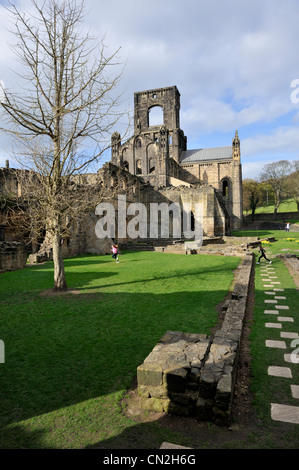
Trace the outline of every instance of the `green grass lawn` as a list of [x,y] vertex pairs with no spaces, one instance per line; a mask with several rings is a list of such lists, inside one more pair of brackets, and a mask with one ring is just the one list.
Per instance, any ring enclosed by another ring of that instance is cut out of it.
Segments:
[[[262,285],[267,284],[261,280],[265,277],[259,273],[264,263],[256,266],[255,287],[255,302],[254,319],[251,332],[252,376],[251,389],[254,395],[254,406],[262,425],[263,431],[262,436],[256,442],[257,448],[297,448],[299,440],[299,426],[271,420],[271,403],[281,404],[298,407],[298,400],[292,397],[290,384],[299,384],[299,371],[298,364],[287,363],[284,359],[284,354],[290,354],[296,349],[292,347],[292,339],[285,339],[287,350],[266,347],[266,340],[272,340],[281,341],[280,331],[299,333],[298,296],[298,291],[288,270],[281,259],[273,258],[272,266],[282,285],[277,286],[285,290],[276,294],[285,296],[287,300],[282,300],[282,305],[287,305],[290,310],[281,310],[278,315],[264,314],[265,309],[272,309],[271,304],[264,304],[265,298],[271,299],[264,294],[266,289]],[[269,366],[290,367],[293,379],[269,376],[267,372]],[[282,322],[282,329],[270,328],[265,327],[265,322],[276,323],[279,316],[291,316],[295,322]]]
[[[211,256],[189,256],[143,252],[121,254],[119,264],[114,263],[110,256],[86,256],[65,260],[68,286],[81,293],[77,295],[49,296],[40,294],[51,288],[53,283],[53,264],[47,263],[0,275],[0,313],[1,323],[0,338],[5,342],[5,364],[0,365],[0,448],[83,448],[108,442],[136,427],[136,442],[142,438],[135,421],[126,418],[121,411],[120,401],[132,383],[136,370],[164,333],[169,329],[195,333],[208,333],[217,320],[216,305],[225,299],[233,278],[233,272],[239,262],[239,258]],[[175,434],[153,425],[152,446],[159,446],[163,440],[173,439]]]
[[[264,244],[267,256],[272,259],[272,266],[281,283],[280,287],[285,291],[277,294],[287,297],[283,304],[289,306],[289,310],[282,310],[278,316],[290,316],[294,318],[294,323],[282,323],[282,330],[265,328],[265,322],[277,322],[276,316],[263,314],[265,309],[272,309],[271,304],[266,306],[264,300],[272,298],[265,296],[265,291],[272,290],[263,287],[266,283],[261,280],[266,276],[260,276],[260,271],[265,264],[263,261],[255,267],[255,295],[254,318],[251,329],[251,335],[252,375],[251,388],[254,395],[254,406],[262,424],[263,432],[256,440],[256,448],[277,448],[279,441],[279,446],[283,448],[294,447],[299,441],[299,426],[280,423],[271,419],[270,407],[272,403],[284,404],[298,406],[298,399],[294,399],[291,394],[290,383],[299,384],[299,365],[289,364],[284,361],[284,354],[292,352],[291,339],[286,339],[287,350],[268,348],[264,345],[267,339],[280,340],[280,331],[299,333],[298,296],[298,290],[291,275],[281,259],[275,255],[295,254],[299,257],[299,232],[271,231],[240,231],[232,233],[235,236],[244,237],[257,236],[261,238],[274,237],[277,241]],[[293,376],[292,380],[284,378],[271,377],[267,374],[268,366],[291,367]],[[252,249],[256,256],[256,261],[259,255],[258,249]]]
[[261,239],[266,238],[275,237],[276,241],[265,245],[266,251],[274,255],[291,253],[299,255],[299,236],[299,232],[286,232],[283,230],[262,230],[258,231],[254,230],[245,230],[241,231],[236,231],[232,233],[233,236],[238,237],[258,237]]
[[[263,406],[264,401],[271,403],[284,403],[287,398],[288,404],[298,406],[298,400],[291,397],[290,381],[283,378],[275,378],[268,376],[265,372],[269,366],[273,365],[280,366],[291,367],[293,375],[292,384],[299,384],[299,370],[298,365],[293,365],[287,364],[284,360],[284,354],[290,352],[279,349],[265,348],[265,339],[280,340],[280,331],[293,332],[299,332],[298,297],[298,292],[293,280],[281,259],[273,259],[271,266],[275,269],[275,273],[281,283],[278,287],[285,290],[276,294],[285,296],[287,300],[281,300],[281,304],[289,306],[289,310],[281,310],[278,315],[264,314],[264,309],[272,309],[272,305],[263,303],[265,299],[271,299],[271,296],[265,296],[264,291],[271,290],[263,287],[266,283],[261,280],[265,277],[260,275],[260,270],[265,263],[256,266],[255,289],[255,313],[254,324],[251,337],[252,341],[253,372],[254,376],[253,387],[255,394],[255,400],[257,404],[264,422],[273,425],[270,419],[270,413],[267,412],[267,407]],[[278,316],[291,316],[295,321],[291,323],[287,322],[282,323],[282,329],[269,329],[265,328],[265,322],[277,322]],[[286,339],[287,345],[289,349],[292,341],[292,339]],[[299,428],[297,425],[299,438]]]
[[[278,209],[278,213],[291,212],[297,212],[297,205],[294,200],[288,199],[281,203]],[[267,213],[274,213],[274,205],[270,205],[266,206],[263,206],[257,207],[256,212],[255,210],[256,214]],[[250,209],[249,211],[244,211],[244,214],[247,215],[251,214],[251,213]]]

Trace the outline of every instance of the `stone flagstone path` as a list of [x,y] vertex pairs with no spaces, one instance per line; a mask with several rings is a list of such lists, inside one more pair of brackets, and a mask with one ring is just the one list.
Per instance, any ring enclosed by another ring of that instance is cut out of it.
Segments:
[[[290,381],[290,392],[292,397],[298,400],[298,406],[275,403],[271,403],[271,417],[273,420],[291,423],[295,424],[299,424],[299,385],[292,383],[292,371],[294,367],[299,367],[297,356],[292,355],[294,348],[292,350],[290,339],[293,340],[299,337],[297,332],[283,330],[289,330],[294,320],[292,316],[283,316],[284,313],[290,314],[287,302],[287,298],[284,294],[284,289],[281,288],[281,283],[275,273],[275,269],[273,265],[267,263],[265,266],[261,265],[260,274],[263,282],[265,299],[264,298],[265,308],[264,312],[266,320],[264,325],[269,331],[269,339],[266,340],[266,347],[285,350],[286,354],[283,355],[283,359],[286,365],[284,366],[273,365],[268,368],[267,372],[275,381],[275,377],[282,377]],[[271,331],[276,331],[281,329],[280,336],[281,340],[271,340]]]

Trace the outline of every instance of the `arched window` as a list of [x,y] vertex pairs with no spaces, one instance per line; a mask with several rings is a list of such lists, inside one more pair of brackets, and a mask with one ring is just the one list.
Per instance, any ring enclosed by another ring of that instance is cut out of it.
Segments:
[[222,185],[222,195],[224,196],[228,196],[229,186],[228,182],[225,178],[225,180],[223,180]]
[[141,175],[142,173],[142,167],[141,160],[137,160],[136,163],[136,175]]
[[142,146],[141,141],[140,138],[139,140],[138,138],[135,142],[135,147],[137,148],[141,148],[141,144]]
[[152,157],[149,161],[149,172],[150,174],[155,172],[155,162],[153,158]]
[[158,105],[150,108],[149,107],[148,114],[148,127],[162,125],[164,124],[163,107]]

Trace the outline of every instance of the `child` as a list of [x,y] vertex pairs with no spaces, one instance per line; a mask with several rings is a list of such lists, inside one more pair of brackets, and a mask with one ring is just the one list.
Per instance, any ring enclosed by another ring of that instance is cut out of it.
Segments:
[[260,254],[257,264],[260,264],[260,260],[263,256],[269,263],[270,264],[273,262],[271,261],[267,258],[265,253],[266,253],[264,248],[263,248],[261,244],[260,244],[259,248]]
[[113,243],[111,250],[109,251],[112,251],[113,255],[112,253],[112,258],[116,259],[116,262],[119,263],[118,256],[117,257],[118,253],[118,245],[114,245]]

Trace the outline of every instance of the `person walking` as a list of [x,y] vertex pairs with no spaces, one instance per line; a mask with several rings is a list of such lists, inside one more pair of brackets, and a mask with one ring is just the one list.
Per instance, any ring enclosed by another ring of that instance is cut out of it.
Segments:
[[260,264],[260,261],[262,257],[269,262],[270,265],[273,262],[269,260],[266,256],[266,252],[263,246],[262,245],[261,243],[259,246],[259,250],[260,254],[257,264]]
[[110,251],[112,251],[112,258],[115,259],[116,259],[116,263],[119,263],[118,254],[118,245],[113,244]]

